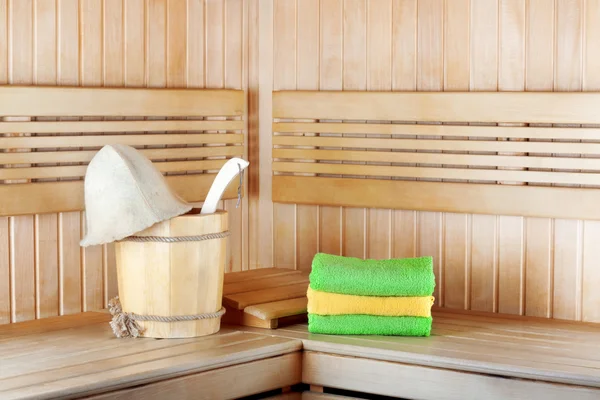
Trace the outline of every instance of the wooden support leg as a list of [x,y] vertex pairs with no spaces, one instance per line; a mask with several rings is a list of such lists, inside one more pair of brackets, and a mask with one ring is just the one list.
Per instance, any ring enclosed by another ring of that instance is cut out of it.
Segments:
[[323,393],[324,391],[322,386],[314,385],[310,385],[310,391],[313,392]]

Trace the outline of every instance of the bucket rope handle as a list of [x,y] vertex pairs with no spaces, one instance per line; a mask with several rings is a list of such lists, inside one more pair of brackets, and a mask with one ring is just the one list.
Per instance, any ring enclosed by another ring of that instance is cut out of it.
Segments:
[[109,301],[109,311],[113,316],[110,325],[116,337],[121,338],[131,337],[135,338],[143,335],[143,330],[136,321],[172,322],[200,320],[207,319],[219,318],[226,313],[225,307],[216,312],[193,315],[170,316],[166,317],[162,316],[146,315],[124,312],[119,299],[117,296]]
[[120,240],[120,242],[128,241],[133,242],[158,242],[171,243],[180,242],[201,241],[208,240],[225,238],[230,236],[230,231],[226,231],[222,232],[200,235],[190,236],[177,236],[173,237],[155,236],[129,236]]

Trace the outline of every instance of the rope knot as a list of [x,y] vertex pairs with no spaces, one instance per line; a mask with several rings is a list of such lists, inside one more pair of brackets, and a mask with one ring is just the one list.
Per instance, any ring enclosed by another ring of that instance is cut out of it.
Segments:
[[123,312],[118,296],[110,300],[108,304],[110,313],[113,315],[110,325],[116,337],[119,338],[131,337],[136,338],[140,336],[143,332],[143,330],[132,317],[129,313]]

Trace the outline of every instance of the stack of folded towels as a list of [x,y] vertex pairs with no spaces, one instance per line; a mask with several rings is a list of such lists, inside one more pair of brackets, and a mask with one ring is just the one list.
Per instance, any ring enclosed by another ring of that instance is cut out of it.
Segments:
[[382,260],[369,260],[318,253],[313,260],[308,291],[308,312],[309,332],[326,334],[422,336],[430,336],[432,321],[431,310],[434,300],[435,277],[433,270],[433,261],[431,257],[424,257]]

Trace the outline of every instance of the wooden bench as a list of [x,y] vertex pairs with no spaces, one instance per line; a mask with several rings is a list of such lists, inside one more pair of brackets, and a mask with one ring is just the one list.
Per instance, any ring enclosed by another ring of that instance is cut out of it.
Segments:
[[[271,331],[277,336],[302,341],[304,351],[302,381],[313,386],[347,390],[371,394],[413,399],[579,399],[600,399],[600,325],[553,321],[543,319],[441,311],[434,314],[432,337],[423,338],[372,336],[368,337],[320,335],[307,333],[307,325],[295,325]],[[253,332],[262,332],[258,329],[247,328]]]
[[[316,391],[334,392],[339,389],[366,398],[375,395],[424,399],[508,399],[600,399],[600,338],[598,326],[520,317],[477,315],[436,311],[432,336],[428,338],[335,336],[308,334],[306,324],[294,325],[274,330],[224,325],[218,334],[190,339],[116,339],[108,324],[109,314],[94,312],[7,325],[0,328],[0,399],[90,398],[95,399],[229,399],[265,393],[303,383]],[[283,394],[279,398],[331,399],[332,393],[319,394],[308,392]]]
[[297,384],[301,381],[301,341],[246,332],[235,329],[225,328],[215,335],[190,339],[115,339],[108,322],[110,314],[91,312],[74,315],[0,326],[0,399],[43,399],[66,398],[115,399],[208,399],[237,398]]

